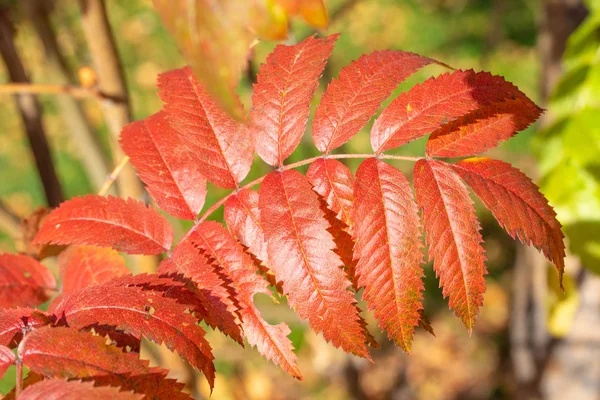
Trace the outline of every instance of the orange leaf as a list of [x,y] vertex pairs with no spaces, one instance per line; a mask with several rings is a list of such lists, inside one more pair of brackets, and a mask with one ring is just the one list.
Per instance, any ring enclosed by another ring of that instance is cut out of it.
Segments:
[[555,212],[533,182],[519,170],[504,162],[487,158],[470,158],[451,166],[467,183],[486,206],[493,214],[500,224],[513,238],[517,237],[522,243],[533,245],[542,251],[545,256],[556,266],[562,287],[562,277],[564,269],[565,248],[560,224],[557,220]]
[[354,249],[354,258],[358,260],[356,268],[359,288],[364,287],[363,297],[379,321],[381,328],[387,331],[388,337],[400,346],[406,351],[410,351],[414,329],[419,323],[422,306],[423,272],[421,265],[423,258],[418,211],[410,185],[402,173],[383,161],[372,158],[364,161],[359,168],[356,175],[354,214],[355,225],[354,236],[356,243]]
[[417,200],[422,212],[426,241],[429,248],[429,259],[434,261],[434,268],[440,280],[444,297],[449,297],[449,305],[462,320],[471,332],[480,307],[483,303],[483,295],[486,286],[484,276],[486,272],[484,250],[481,245],[482,239],[472,203],[467,189],[449,165],[442,162],[430,160],[421,160],[416,163],[414,171]]

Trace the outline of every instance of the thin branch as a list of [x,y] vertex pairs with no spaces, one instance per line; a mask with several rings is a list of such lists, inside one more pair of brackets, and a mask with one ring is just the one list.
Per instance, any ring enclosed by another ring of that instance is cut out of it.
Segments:
[[13,238],[17,238],[21,233],[20,224],[20,218],[10,210],[4,202],[0,198],[0,228],[6,233]]
[[16,376],[15,395],[15,399],[18,399],[20,395],[22,390],[23,372],[23,365],[22,361],[19,357],[15,362],[16,366]]
[[[79,5],[81,10],[82,26],[89,50],[98,79],[98,87],[101,92],[111,98],[121,99],[121,102],[103,102],[104,115],[111,134],[111,144],[113,160],[121,160],[124,156],[118,142],[121,129],[132,120],[132,115],[125,78],[117,50],[113,33],[108,20],[105,4],[103,0],[79,0]],[[144,194],[144,189],[135,172],[131,166],[123,166],[118,179],[119,192],[124,197],[129,197],[140,199]]]
[[[48,205],[55,208],[63,199],[62,189],[56,173],[41,117],[42,108],[34,95],[28,94],[14,95],[21,115],[36,164],[44,189]],[[11,81],[25,83],[29,80],[22,62],[14,43],[14,30],[8,14],[8,10],[0,7],[0,52],[5,62]]]
[[126,165],[127,165],[130,158],[127,156],[125,156],[113,170],[108,177],[98,192],[98,195],[102,196],[106,194],[121,172]]
[[101,100],[115,100],[106,95],[102,94],[97,88],[92,87],[88,88],[84,87],[71,85],[49,84],[17,83],[8,83],[6,84],[0,84],[0,94],[50,94],[67,95],[79,99],[94,97],[98,98]]

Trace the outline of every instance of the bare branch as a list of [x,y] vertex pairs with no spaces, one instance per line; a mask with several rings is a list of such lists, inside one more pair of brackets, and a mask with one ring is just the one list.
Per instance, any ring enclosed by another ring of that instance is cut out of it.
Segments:
[[[52,207],[57,206],[63,199],[62,190],[55,170],[41,117],[41,107],[35,96],[31,94],[20,94],[14,96],[19,108],[36,164],[44,189],[48,204]],[[14,33],[7,9],[0,8],[0,52],[5,63],[11,80],[15,82],[25,83],[29,80],[22,62],[14,44]]]

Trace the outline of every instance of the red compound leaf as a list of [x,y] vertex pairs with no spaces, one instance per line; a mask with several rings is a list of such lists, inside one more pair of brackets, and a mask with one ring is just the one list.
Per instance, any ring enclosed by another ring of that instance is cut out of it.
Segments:
[[238,300],[241,306],[240,310],[244,335],[252,346],[256,346],[260,353],[296,378],[301,379],[302,377],[297,365],[292,343],[287,336],[292,331],[284,322],[274,326],[265,321],[253,302],[253,297],[256,293],[271,294],[264,279],[256,273],[253,261],[243,248],[220,223],[208,221],[198,225],[195,230],[196,234],[195,238],[197,246],[218,265],[222,267],[229,278],[238,295]]
[[173,238],[173,231],[167,220],[155,210],[146,206],[141,202],[131,199],[127,200],[111,196],[107,197],[88,195],[84,197],[74,198],[64,202],[50,213],[34,239],[34,243],[89,245],[103,247],[111,247],[116,250],[131,254],[159,254],[168,250],[171,246]]
[[359,288],[364,287],[363,297],[379,321],[381,328],[387,331],[388,337],[408,352],[411,348],[411,343],[415,326],[419,324],[422,306],[423,272],[421,265],[423,259],[420,226],[417,206],[415,202],[412,189],[402,173],[382,161],[373,158],[364,161],[359,168],[356,175],[354,212],[353,217],[355,221],[354,238],[356,242],[354,249],[354,258],[358,259],[356,270]]
[[183,145],[179,132],[172,128],[168,122],[165,113],[161,111],[143,120],[134,122],[126,126],[121,133],[120,145],[124,152],[130,157],[130,161],[137,170],[140,178],[146,185],[148,191],[155,200],[158,206],[173,216],[184,219],[194,219],[203,207],[206,195],[206,180],[202,174],[200,165],[195,163],[187,147]]
[[518,132],[526,128],[541,115],[542,110],[529,99],[523,97],[494,104],[490,106],[473,112],[464,117],[459,118],[443,126],[431,134],[426,146],[426,152],[427,156],[446,157],[458,157],[475,155],[496,147],[500,143],[509,139]]
[[561,284],[564,268],[565,248],[560,224],[556,218],[556,214],[543,195],[539,192],[539,188],[523,173],[506,162],[486,158],[470,158],[451,166],[467,183],[486,206],[493,214],[500,224],[513,238],[517,238],[525,244],[533,245],[542,251],[545,256],[557,267]]
[[197,81],[189,67],[185,67],[161,74],[158,79],[159,95],[165,103],[164,107],[169,123],[178,131],[183,142],[190,150],[198,169],[207,180],[220,187],[233,188],[246,176],[250,169],[253,159],[253,148],[249,130],[229,116],[210,96],[204,87]]
[[102,248],[87,246],[72,246],[60,254],[57,260],[62,280],[62,294],[66,295],[83,288],[90,286],[98,285],[117,277],[129,274],[130,272],[125,263],[124,258],[120,256],[118,252],[108,248]]
[[304,134],[310,110],[310,103],[319,83],[319,79],[338,35],[334,35],[321,39],[310,37],[295,46],[278,45],[272,53],[268,56],[265,64],[261,65],[254,89],[252,101],[251,121],[254,141],[257,153],[264,161],[273,166],[282,165],[284,161],[296,148]]
[[312,329],[323,334],[325,339],[348,352],[364,357],[369,357],[354,297],[348,289],[351,284],[341,268],[342,262],[334,252],[335,244],[331,235],[327,230],[329,225],[320,206],[318,197],[305,177],[293,169],[281,172],[276,171],[267,175],[259,191],[259,209],[268,247],[269,263],[278,279],[282,281],[284,293],[288,296],[289,302],[301,317],[308,320]]
[[135,286],[121,286],[124,278],[117,278],[118,286],[113,286],[112,281],[99,286],[88,287],[73,293],[64,299],[55,311],[55,315],[68,326],[81,329],[96,324],[115,326],[139,339],[143,336],[159,344],[164,343],[170,350],[175,351],[194,367],[203,371],[211,387],[214,383],[214,375],[213,356],[209,345],[205,338],[205,331],[196,324],[196,317],[186,312],[187,306],[179,303],[175,300],[162,296],[160,292],[147,291]]
[[11,254],[0,254],[0,308],[23,307],[36,306],[43,303],[49,299],[52,293],[56,288],[56,282],[51,272],[43,265],[38,261],[31,257],[23,255]]
[[104,400],[108,399],[119,400],[140,400],[144,398],[144,394],[138,394],[131,392],[120,391],[119,387],[100,387],[94,386],[93,382],[70,381],[59,379],[47,379],[28,387],[19,395],[19,400],[78,400],[82,399],[91,400]]
[[148,361],[140,360],[137,354],[125,353],[120,348],[108,345],[104,337],[94,336],[88,332],[82,332],[75,329],[63,327],[44,327],[35,330],[28,334],[20,346],[20,352],[23,362],[30,370],[50,378],[60,378],[93,380],[96,385],[103,386],[118,386],[125,390],[129,390],[146,395],[150,399],[192,399],[181,391],[184,385],[166,377],[168,371],[161,368],[148,366]]
[[429,160],[421,160],[416,163],[414,171],[417,201],[421,209],[426,240],[429,250],[429,259],[434,261],[434,268],[440,280],[444,297],[449,297],[449,305],[462,320],[468,329],[472,330],[479,309],[483,302],[483,295],[486,286],[484,276],[486,272],[484,250],[481,245],[482,240],[473,205],[466,187],[449,165],[442,162]]
[[432,78],[404,93],[399,96],[381,114],[374,123],[371,133],[371,144],[375,152],[380,153],[400,146],[434,131],[443,125],[480,108],[511,99],[524,96],[515,86],[505,81],[502,77],[494,76],[488,73],[469,70],[444,74],[436,78]]
[[341,70],[338,78],[331,81],[321,99],[316,111],[312,129],[314,143],[321,152],[327,153],[347,142],[364,126],[380,107],[382,101],[389,97],[392,91],[409,76],[423,66],[437,62],[431,59],[408,52],[393,50],[383,50],[364,55]]
[[221,267],[213,264],[192,242],[197,239],[194,231],[189,237],[178,244],[169,258],[165,259],[159,266],[159,274],[180,274],[192,281],[197,290],[194,295],[200,300],[202,319],[213,328],[217,328],[243,346],[243,341],[240,323],[237,319],[238,313],[238,306],[234,301],[235,292],[230,286],[226,276]]

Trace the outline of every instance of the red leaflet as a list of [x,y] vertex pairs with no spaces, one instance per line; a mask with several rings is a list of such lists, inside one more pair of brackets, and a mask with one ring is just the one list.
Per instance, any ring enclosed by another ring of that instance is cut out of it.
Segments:
[[448,157],[457,157],[475,155],[495,147],[501,142],[509,139],[518,132],[526,128],[540,116],[542,111],[537,105],[527,98],[523,96],[513,100],[507,100],[482,109],[477,110],[466,116],[446,124],[431,134],[426,146],[426,152],[427,156]]
[[51,323],[49,316],[44,312],[36,309],[26,308],[15,308],[13,309],[0,310],[0,344],[12,348],[16,347],[23,337],[23,332],[30,328],[36,328]]
[[111,247],[116,250],[131,254],[159,254],[166,251],[170,248],[173,238],[173,231],[167,220],[154,209],[148,207],[139,201],[109,196],[107,197],[88,195],[84,197],[74,198],[64,202],[50,213],[34,239],[34,243],[89,245],[103,247]]
[[297,365],[292,343],[286,336],[292,331],[284,322],[274,326],[267,323],[253,303],[253,296],[257,293],[272,295],[264,279],[256,273],[252,259],[245,253],[242,247],[226,230],[221,224],[213,221],[206,221],[196,227],[196,243],[216,264],[220,265],[231,280],[232,284],[236,290],[241,308],[242,325],[244,329],[244,334],[250,344],[257,347],[259,352],[296,378],[303,379]]
[[161,399],[192,399],[187,395],[181,392],[184,385],[170,379],[165,379],[168,371],[161,368],[148,366],[148,361],[140,360],[136,354],[124,353],[120,348],[107,345],[105,338],[94,336],[90,333],[64,327],[44,327],[30,332],[23,341],[20,347],[23,363],[31,370],[47,377],[72,379],[77,378],[92,379],[98,386],[119,386],[123,389],[145,394],[148,398]]
[[314,191],[318,193],[326,202],[328,206],[335,214],[338,219],[348,226],[348,231],[352,232],[353,223],[352,214],[354,198],[353,190],[354,186],[354,178],[351,171],[343,164],[340,161],[332,159],[319,159],[311,164],[306,174],[307,178],[312,185]]
[[214,367],[212,363],[213,357],[210,346],[204,337],[206,332],[196,323],[196,318],[187,312],[187,306],[167,297],[163,297],[160,292],[145,291],[137,287],[112,286],[110,281],[102,285],[89,287],[73,293],[64,299],[54,312],[58,318],[63,319],[72,328],[83,328],[95,324],[116,326],[139,339],[143,336],[159,344],[164,343],[170,350],[175,351],[194,367],[202,370],[212,388],[214,384]]
[[19,395],[19,400],[79,400],[83,399],[90,400],[104,400],[108,399],[117,400],[140,400],[144,398],[144,394],[136,394],[132,392],[122,392],[119,387],[96,387],[93,382],[69,381],[58,379],[49,379],[35,384],[28,387]]
[[503,228],[514,238],[519,238],[523,243],[532,244],[542,251],[547,258],[557,267],[561,283],[564,269],[565,248],[563,241],[564,236],[554,211],[540,192],[538,187],[523,173],[506,162],[485,158],[470,158],[462,161],[452,167],[468,184],[482,201],[490,210]]
[[311,37],[294,46],[278,45],[273,52],[268,56],[265,64],[261,65],[252,99],[251,121],[255,146],[257,152],[262,159],[272,166],[282,165],[285,159],[294,152],[304,133],[310,110],[310,104],[318,85],[319,79],[338,35],[333,35],[322,39]]
[[434,261],[434,268],[440,280],[444,297],[449,297],[449,305],[463,321],[470,332],[483,301],[483,294],[485,290],[485,276],[486,272],[484,250],[481,245],[482,239],[478,229],[480,229],[468,191],[449,165],[442,162],[430,160],[420,160],[415,165],[414,174],[417,202],[422,210],[425,235],[429,251],[429,259]]
[[290,170],[281,172],[273,172],[267,175],[259,191],[259,209],[268,247],[269,263],[279,280],[283,281],[283,289],[289,300],[290,305],[296,310],[300,317],[308,320],[313,330],[323,333],[325,339],[332,342],[335,346],[363,357],[369,357],[366,347],[355,299],[349,290],[350,282],[341,269],[342,263],[340,259],[333,251],[335,244],[331,235],[327,230],[329,226],[320,207],[319,200],[306,178],[297,171]]
[[13,254],[0,254],[0,308],[7,308],[19,306],[27,307],[30,306],[36,306],[48,300],[52,292],[56,287],[56,283],[53,275],[46,267],[36,260],[28,256]]
[[3,345],[0,345],[0,379],[2,379],[7,370],[14,362],[16,358],[14,354],[11,349]]
[[183,144],[179,133],[170,126],[163,111],[159,112],[143,120],[134,122],[126,126],[121,133],[120,145],[123,150],[130,158],[133,165],[138,171],[139,178],[145,183],[149,193],[156,201],[157,205],[175,217],[186,219],[194,219],[203,207],[206,195],[206,181],[201,172],[201,166],[193,161],[192,157],[187,148]]
[[189,67],[185,67],[161,74],[158,79],[159,95],[163,101],[168,120],[173,127],[181,133],[180,137],[190,150],[195,160],[197,167],[207,180],[220,187],[229,188],[235,188],[239,182],[243,180],[250,169],[253,159],[253,149],[249,130],[233,119],[224,111],[218,105],[210,96],[204,87],[197,81]]
[[196,238],[197,234],[193,232],[189,237],[178,244],[169,258],[165,259],[159,266],[158,270],[160,274],[181,274],[192,281],[198,290],[196,294],[202,306],[202,318],[210,327],[219,329],[239,343],[243,345],[242,333],[237,319],[238,307],[233,301],[234,291],[226,280],[225,274],[220,266],[214,264],[197,248],[191,242]]
[[436,78],[432,78],[402,94],[392,102],[388,108],[384,110],[374,123],[371,133],[371,142],[373,150],[379,153],[398,147],[412,140],[432,132],[443,125],[482,107],[516,97],[525,97],[515,86],[507,82],[503,78],[484,72],[477,73],[471,70],[444,74]]
[[60,254],[57,261],[62,279],[62,294],[66,295],[83,288],[100,284],[119,276],[129,274],[130,272],[125,263],[124,258],[120,256],[118,252],[108,248],[101,248],[86,246],[72,246]]
[[224,218],[227,225],[233,236],[249,249],[251,253],[264,263],[268,262],[267,249],[263,229],[260,223],[260,212],[258,208],[258,192],[249,189],[245,189],[229,197],[224,207]]
[[383,50],[364,55],[341,70],[337,80],[333,79],[327,88],[316,111],[313,123],[313,139],[316,146],[321,152],[328,153],[348,141],[364,126],[375,113],[383,100],[387,98],[396,87],[410,75],[420,68],[437,61],[412,53],[392,50]]
[[224,206],[224,219],[232,235],[243,245],[247,248],[252,257],[254,257],[255,264],[260,271],[264,273],[269,284],[277,288],[278,292],[281,292],[281,285],[277,283],[275,276],[268,266],[267,246],[264,237],[263,229],[260,223],[260,213],[258,207],[258,192],[248,189],[244,189],[229,197]]
[[356,242],[354,249],[354,258],[358,260],[356,271],[358,278],[358,287],[366,287],[363,296],[379,321],[381,328],[387,331],[388,337],[409,353],[414,329],[419,324],[423,284],[422,279],[423,271],[420,265],[423,261],[419,216],[412,189],[403,174],[391,166],[377,159],[372,158],[364,161],[359,168],[356,175],[354,215],[355,225],[354,237]]

